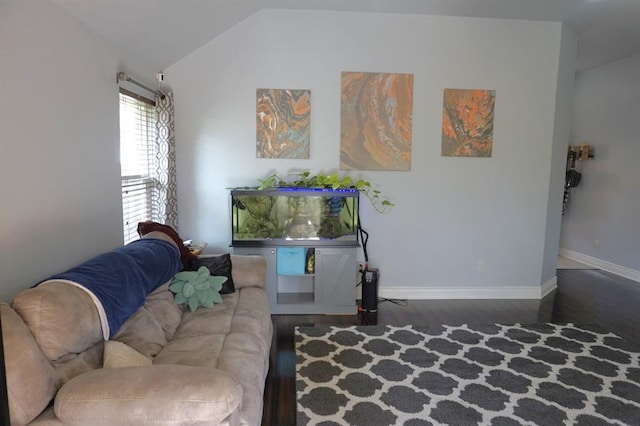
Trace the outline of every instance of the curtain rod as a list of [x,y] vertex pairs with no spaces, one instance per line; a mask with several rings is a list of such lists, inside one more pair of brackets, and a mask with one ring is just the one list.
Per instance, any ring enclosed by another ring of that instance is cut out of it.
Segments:
[[126,73],[121,71],[117,73],[117,82],[125,81],[135,85],[157,95],[164,97],[164,93],[160,91],[151,88],[129,77]]

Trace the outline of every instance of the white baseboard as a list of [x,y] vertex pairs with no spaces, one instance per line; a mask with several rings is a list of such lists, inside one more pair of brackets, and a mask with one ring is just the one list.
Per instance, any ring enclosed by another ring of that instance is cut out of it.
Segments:
[[457,299],[540,299],[556,289],[557,285],[557,279],[555,276],[541,286],[471,287],[397,287],[389,288],[381,287],[378,292],[380,297],[385,298],[416,300]]
[[549,280],[542,285],[541,290],[541,298],[543,298],[557,288],[557,276],[554,276]]
[[559,255],[575,261],[577,261],[612,273],[635,281],[640,282],[640,271],[635,270],[600,259],[583,254],[578,252],[563,248],[559,248]]

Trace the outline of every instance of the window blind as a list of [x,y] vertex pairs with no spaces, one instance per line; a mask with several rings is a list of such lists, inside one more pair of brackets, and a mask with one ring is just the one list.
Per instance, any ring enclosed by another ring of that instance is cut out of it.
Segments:
[[137,229],[138,222],[148,220],[155,220],[153,196],[156,183],[154,174],[156,169],[156,112],[152,101],[120,91],[120,155],[123,213],[123,227],[124,243],[126,244],[138,238]]

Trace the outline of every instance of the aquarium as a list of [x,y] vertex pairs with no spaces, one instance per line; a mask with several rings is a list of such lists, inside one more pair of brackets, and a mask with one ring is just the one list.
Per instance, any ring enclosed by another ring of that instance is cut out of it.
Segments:
[[323,245],[358,246],[357,236],[358,222],[359,194],[358,189],[302,188],[275,188],[262,190],[250,189],[235,189],[231,191],[232,229],[232,246],[298,245],[303,246],[311,243],[315,246]]

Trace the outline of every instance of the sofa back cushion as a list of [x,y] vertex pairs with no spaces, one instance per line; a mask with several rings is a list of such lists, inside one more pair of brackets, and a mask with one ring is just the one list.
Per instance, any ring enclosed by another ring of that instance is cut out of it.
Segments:
[[265,288],[265,282],[267,266],[266,260],[263,256],[255,255],[235,255],[231,254],[231,261],[233,266],[232,273],[235,288],[254,287]]
[[52,364],[60,378],[62,384],[83,373],[101,367],[103,362],[104,342],[101,341],[84,351],[76,354],[70,354],[55,361]]
[[98,312],[90,296],[82,289],[66,282],[60,281],[50,281],[42,285],[23,291],[14,298],[12,306],[26,324],[42,351],[49,360],[53,362],[59,359],[80,353],[95,345],[103,339],[101,326]]
[[159,323],[168,341],[172,339],[180,323],[183,312],[181,305],[176,304],[173,293],[168,290],[169,282],[159,288],[148,296],[145,301],[144,307],[149,310]]
[[160,324],[150,311],[144,305],[130,317],[124,323],[116,335],[112,337],[112,340],[124,343],[143,355],[151,359],[166,346],[167,340]]
[[55,371],[42,352],[27,327],[17,313],[6,303],[0,303],[0,310],[6,369],[6,375],[11,425],[16,426],[21,426],[30,422],[43,411],[54,397],[60,384],[60,381]]
[[167,283],[146,297],[144,306],[127,319],[112,340],[123,342],[148,358],[152,358],[160,352],[173,337],[181,321],[182,313],[180,306],[175,303],[173,295],[168,289]]

